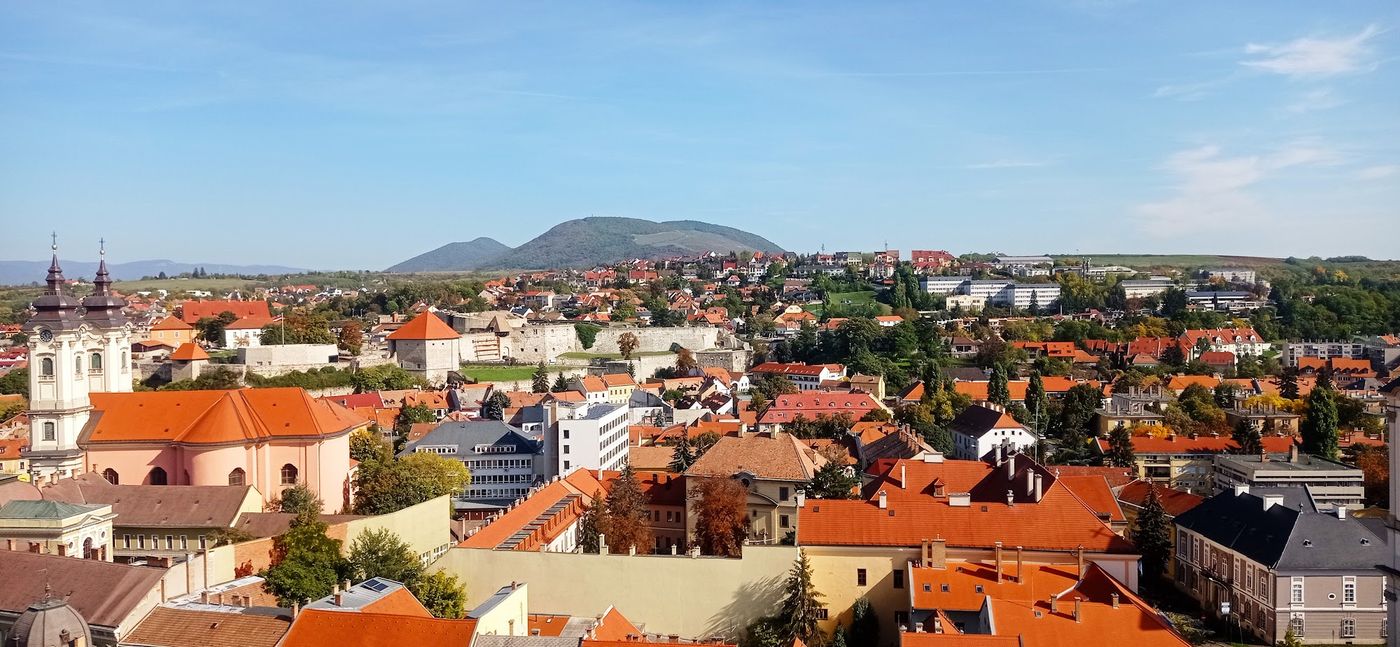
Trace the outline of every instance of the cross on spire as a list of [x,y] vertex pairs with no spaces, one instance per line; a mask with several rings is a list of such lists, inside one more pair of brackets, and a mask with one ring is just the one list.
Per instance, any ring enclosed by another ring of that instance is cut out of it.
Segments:
[[57,250],[57,235],[55,230],[51,234],[51,249],[56,252]]
[[100,238],[99,241],[100,248],[99,252],[100,256],[105,256],[105,238]]

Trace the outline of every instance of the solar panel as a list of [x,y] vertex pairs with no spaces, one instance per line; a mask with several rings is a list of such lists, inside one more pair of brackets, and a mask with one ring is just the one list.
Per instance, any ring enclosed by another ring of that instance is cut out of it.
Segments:
[[362,584],[362,586],[376,592],[382,592],[388,587],[387,583],[376,578],[367,581]]

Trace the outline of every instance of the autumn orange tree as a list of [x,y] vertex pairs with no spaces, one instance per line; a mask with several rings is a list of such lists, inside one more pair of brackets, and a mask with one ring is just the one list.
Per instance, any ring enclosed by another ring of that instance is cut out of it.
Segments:
[[611,553],[625,553],[634,547],[638,553],[652,553],[654,546],[653,534],[647,523],[646,513],[647,497],[641,488],[634,471],[630,465],[624,468],[619,478],[614,482],[606,500],[606,513],[599,516],[597,525]]
[[740,556],[749,521],[746,513],[747,491],[740,483],[731,479],[705,479],[692,494],[696,510],[695,544],[703,554],[733,557]]

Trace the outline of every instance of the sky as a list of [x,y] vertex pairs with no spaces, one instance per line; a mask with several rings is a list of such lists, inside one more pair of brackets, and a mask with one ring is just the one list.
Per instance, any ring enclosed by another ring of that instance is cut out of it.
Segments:
[[84,258],[104,236],[110,260],[167,260],[375,270],[449,242],[488,236],[516,246],[564,220],[591,215],[700,220],[747,229],[792,250],[946,249],[955,253],[1196,253],[1400,257],[1400,2],[1051,0],[1018,2],[325,2],[45,2],[0,3],[0,259],[43,259],[54,229],[67,257]]

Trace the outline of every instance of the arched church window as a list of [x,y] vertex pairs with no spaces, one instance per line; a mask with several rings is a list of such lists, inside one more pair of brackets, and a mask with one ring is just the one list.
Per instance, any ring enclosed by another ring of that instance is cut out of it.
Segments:
[[43,439],[46,441],[54,441],[56,438],[56,423],[52,422],[43,422]]
[[54,359],[50,357],[43,357],[40,364],[41,368],[40,374],[44,377],[54,377],[55,368]]
[[90,357],[90,371],[99,372],[103,370],[103,359],[101,353],[92,353]]
[[280,473],[281,481],[281,485],[295,485],[297,481],[298,471],[297,467],[289,463],[282,466]]
[[228,484],[231,486],[241,486],[245,485],[246,477],[245,471],[241,468],[236,468],[230,472],[228,476]]
[[166,471],[160,467],[156,467],[149,471],[146,481],[150,485],[168,485],[168,479]]
[[102,471],[103,478],[113,485],[120,485],[120,479],[118,474],[113,468],[108,468]]
[[82,356],[78,356],[74,358],[75,372],[76,375],[82,375]]

